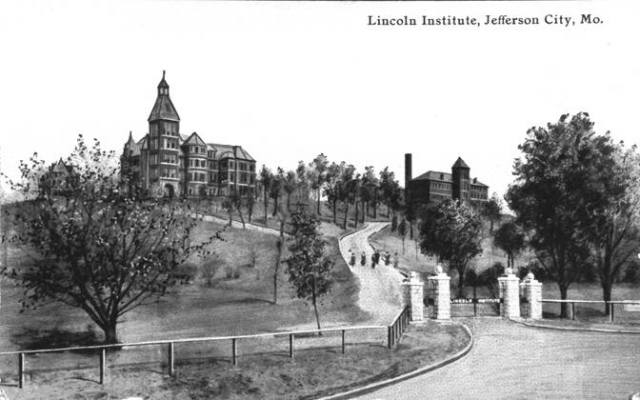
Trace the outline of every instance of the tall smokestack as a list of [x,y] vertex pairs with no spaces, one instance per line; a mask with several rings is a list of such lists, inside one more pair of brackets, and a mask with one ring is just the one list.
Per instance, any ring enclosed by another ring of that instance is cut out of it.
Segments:
[[405,156],[405,187],[408,182],[412,179],[412,154],[410,153],[406,153]]
[[405,203],[407,203],[410,198],[409,191],[409,182],[412,178],[412,154],[410,153],[406,153],[405,156]]

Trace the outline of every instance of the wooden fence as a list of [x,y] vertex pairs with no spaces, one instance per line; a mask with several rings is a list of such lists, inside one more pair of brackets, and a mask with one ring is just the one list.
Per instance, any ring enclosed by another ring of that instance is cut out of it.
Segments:
[[218,342],[229,341],[231,353],[230,360],[233,365],[238,365],[238,358],[240,343],[245,340],[265,338],[272,339],[284,337],[288,337],[288,354],[292,360],[295,356],[295,336],[305,336],[323,333],[332,333],[339,332],[341,351],[343,355],[346,351],[347,339],[347,333],[357,331],[371,331],[387,329],[387,348],[392,349],[399,341],[409,325],[409,310],[407,306],[399,315],[390,326],[377,325],[348,327],[274,333],[247,335],[164,340],[89,346],[47,349],[4,352],[0,352],[1,357],[12,356],[17,357],[18,387],[23,388],[25,383],[26,367],[26,356],[31,355],[51,353],[97,351],[99,361],[99,383],[104,385],[108,365],[106,355],[108,349],[121,349],[125,347],[166,346],[167,352],[166,358],[168,374],[173,377],[176,371],[175,362],[176,358],[175,353],[177,344],[201,342]]
[[609,322],[614,322],[615,310],[615,304],[630,305],[640,305],[640,300],[615,300],[611,301],[597,300],[577,300],[573,299],[569,300],[547,299],[543,299],[539,301],[544,304],[545,303],[567,303],[571,304],[571,312],[572,320],[576,320],[576,304],[606,304],[609,316]]

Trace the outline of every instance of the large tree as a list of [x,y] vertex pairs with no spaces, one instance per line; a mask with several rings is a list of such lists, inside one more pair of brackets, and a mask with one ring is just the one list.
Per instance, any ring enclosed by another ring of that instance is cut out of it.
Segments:
[[[603,200],[597,208],[593,207],[589,225],[590,239],[592,243],[597,273],[603,290],[603,300],[608,301],[612,300],[612,293],[613,285],[619,276],[623,266],[633,267],[631,263],[640,246],[640,158],[637,153],[635,146],[626,150],[621,142],[615,146],[615,151],[608,163],[598,170]],[[607,314],[610,308],[606,308]]]
[[[178,199],[156,198],[140,198],[128,192],[124,194],[118,190],[126,184],[127,175],[119,182],[117,160],[113,152],[104,152],[97,141],[89,149],[80,135],[76,148],[64,164],[66,171],[62,174],[43,167],[44,163],[36,159],[21,165],[23,182],[12,182],[12,189],[25,192],[29,199],[18,204],[7,216],[12,225],[7,238],[13,245],[20,246],[29,257],[21,266],[2,272],[25,288],[23,307],[30,308],[52,301],[82,309],[104,332],[106,343],[118,343],[117,326],[125,314],[138,307],[154,301],[164,295],[169,287],[177,282],[178,267],[195,252],[204,252],[206,247],[217,235],[202,243],[192,244],[189,236],[197,223],[188,204]],[[28,182],[39,182],[35,187]]]
[[521,227],[512,220],[510,220],[505,222],[495,231],[493,236],[494,240],[494,245],[503,250],[507,255],[507,267],[514,268],[515,262],[515,257],[525,248],[525,236]]
[[[517,222],[530,232],[530,244],[542,265],[559,286],[561,299],[566,299],[569,286],[581,275],[591,256],[594,227],[600,223],[596,215],[606,208],[609,197],[618,196],[618,188],[614,187],[616,171],[614,157],[616,149],[608,135],[597,135],[593,130],[593,124],[586,113],[580,113],[574,116],[563,115],[557,123],[551,123],[545,127],[536,127],[529,129],[525,142],[518,147],[524,155],[513,163],[516,180],[509,188],[506,199],[510,207],[517,215]],[[569,306],[565,303],[560,314],[564,317],[569,316]]]
[[467,204],[452,199],[448,199],[424,211],[423,222],[421,228],[421,250],[424,254],[436,256],[438,261],[447,263],[450,268],[455,268],[458,273],[458,297],[464,297],[464,276],[470,261],[482,252],[481,239],[482,221],[478,214]]
[[328,293],[332,285],[332,269],[335,260],[330,256],[326,254],[325,248],[326,242],[319,231],[320,219],[313,215],[308,214],[303,210],[291,213],[290,220],[292,231],[289,239],[290,243],[288,247],[290,255],[287,259],[287,271],[291,282],[295,290],[297,297],[309,301],[313,305],[318,329],[321,329],[318,305],[322,297]]

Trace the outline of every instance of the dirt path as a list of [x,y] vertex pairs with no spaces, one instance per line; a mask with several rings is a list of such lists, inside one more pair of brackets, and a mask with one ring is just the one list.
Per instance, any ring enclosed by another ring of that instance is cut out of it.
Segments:
[[[246,229],[272,235],[278,235],[281,233],[276,229],[260,226],[250,223],[245,223],[245,227]],[[204,221],[217,223],[223,225],[228,225],[229,221],[230,220],[210,215],[206,215],[203,217]],[[242,223],[238,221],[232,220],[232,227],[240,229],[243,229]]]
[[[373,250],[368,241],[369,236],[381,230],[389,224],[385,222],[373,222],[367,224],[363,229],[343,237],[340,241],[340,252],[348,264],[351,257],[350,250],[356,253],[357,259],[356,265],[351,269],[360,282],[359,307],[372,315],[372,319],[367,323],[388,325],[397,317],[402,307],[402,289],[401,284],[403,276],[391,266],[386,266],[381,261],[375,269],[371,268],[371,257]],[[246,229],[252,230],[268,234],[280,234],[277,230],[246,223]],[[222,224],[228,224],[228,220],[209,215],[204,217],[205,220]],[[364,267],[360,265],[360,254],[364,251],[368,262]],[[232,227],[242,228],[242,223],[233,220]]]
[[[369,236],[381,230],[389,224],[385,222],[373,222],[368,224],[362,229],[344,237],[340,241],[340,252],[348,264],[351,257],[350,251],[356,253],[356,265],[351,267],[352,271],[360,283],[360,289],[358,305],[363,310],[371,314],[372,318],[370,324],[390,325],[402,309],[402,289],[401,284],[403,277],[392,265],[386,267],[382,261],[375,268],[371,268],[371,256],[374,251],[368,241]],[[360,265],[360,255],[364,250],[367,261],[365,266]]]
[[378,400],[432,398],[438,399],[625,399],[640,389],[640,379],[638,353],[640,346],[640,335],[615,334],[543,330],[527,327],[499,319],[488,318],[463,320],[472,330],[476,338],[475,346],[469,354],[460,360],[443,368],[375,392],[360,398]]

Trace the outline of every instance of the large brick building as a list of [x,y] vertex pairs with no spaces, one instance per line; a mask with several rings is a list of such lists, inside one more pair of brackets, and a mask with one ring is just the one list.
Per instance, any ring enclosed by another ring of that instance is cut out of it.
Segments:
[[157,98],[148,119],[149,131],[141,140],[135,141],[131,133],[124,147],[122,159],[122,174],[130,176],[129,183],[123,190],[130,190],[137,184],[144,191],[154,196],[164,196],[185,195],[190,196],[225,195],[235,192],[246,196],[255,191],[256,179],[256,162],[242,146],[207,143],[197,132],[187,135],[180,133],[180,118],[169,96],[169,88],[164,75],[158,86]]
[[451,172],[431,171],[426,172],[412,179],[412,159],[411,154],[405,154],[405,194],[407,204],[426,204],[430,202],[438,202],[450,198],[468,201],[484,201],[488,200],[488,193],[489,187],[481,182],[476,178],[470,178],[470,167],[459,157],[451,168]]

